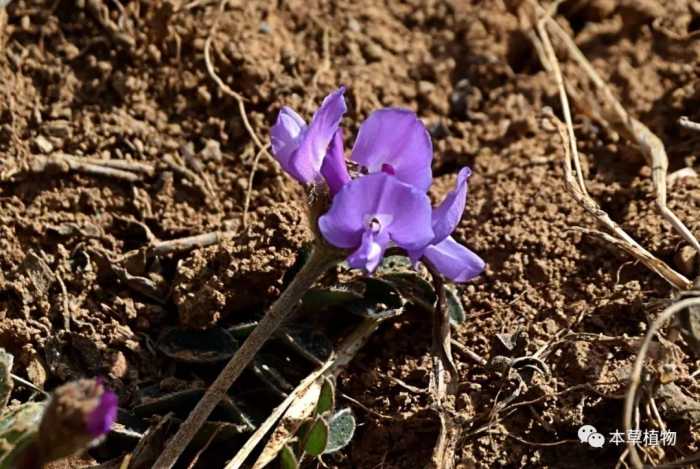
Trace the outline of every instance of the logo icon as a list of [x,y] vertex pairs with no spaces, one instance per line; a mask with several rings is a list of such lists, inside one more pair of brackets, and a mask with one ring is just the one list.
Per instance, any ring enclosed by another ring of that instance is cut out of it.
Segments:
[[587,444],[594,448],[602,448],[606,441],[604,436],[600,433],[598,433],[595,427],[591,425],[584,425],[579,428],[578,433],[578,437],[581,443]]

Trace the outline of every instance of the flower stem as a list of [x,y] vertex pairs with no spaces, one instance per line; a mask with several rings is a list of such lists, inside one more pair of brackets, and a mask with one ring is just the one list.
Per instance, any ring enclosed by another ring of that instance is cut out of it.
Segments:
[[341,260],[338,251],[318,242],[307,261],[278,299],[273,304],[255,328],[230,360],[180,427],[178,431],[169,441],[165,449],[156,462],[153,468],[160,469],[171,468],[205,422],[213,410],[257,353],[289,315],[307,290],[330,268]]

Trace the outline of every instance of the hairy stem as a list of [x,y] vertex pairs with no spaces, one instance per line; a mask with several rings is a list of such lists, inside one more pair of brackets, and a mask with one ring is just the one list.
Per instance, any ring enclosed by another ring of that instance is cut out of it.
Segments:
[[176,462],[216,406],[225,395],[230,387],[258,352],[292,311],[307,290],[330,268],[338,263],[340,259],[337,251],[318,242],[306,263],[278,299],[273,304],[259,323],[230,360],[180,427],[178,431],[169,441],[165,449],[156,462],[153,468],[160,469],[171,468]]

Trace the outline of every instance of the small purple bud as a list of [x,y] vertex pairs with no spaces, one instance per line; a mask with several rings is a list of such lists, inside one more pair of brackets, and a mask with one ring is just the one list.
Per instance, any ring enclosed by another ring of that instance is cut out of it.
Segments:
[[42,417],[39,428],[38,443],[40,458],[44,463],[69,456],[86,450],[109,431],[116,420],[118,399],[116,395],[104,386],[101,379],[82,379],[65,384],[59,387],[54,391]]
[[116,394],[110,390],[105,390],[100,399],[99,403],[87,417],[86,427],[88,431],[94,438],[98,438],[109,432],[113,424],[116,420],[118,407],[118,398]]

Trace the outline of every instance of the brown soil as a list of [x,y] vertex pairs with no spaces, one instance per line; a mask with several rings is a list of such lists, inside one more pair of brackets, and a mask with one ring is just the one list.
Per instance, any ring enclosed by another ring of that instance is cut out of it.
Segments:
[[[570,229],[594,223],[564,190],[560,140],[540,124],[544,105],[560,110],[552,79],[541,67],[514,2],[418,1],[231,1],[223,15],[215,1],[110,2],[98,0],[14,1],[7,9],[7,24],[0,33],[0,296],[0,345],[15,355],[15,373],[48,390],[74,377],[101,375],[119,392],[123,408],[134,406],[142,387],[173,377],[172,366],[151,347],[163,327],[180,323],[199,328],[218,323],[227,325],[275,299],[300,247],[310,236],[303,223],[304,192],[263,155],[254,174],[247,235],[205,248],[145,258],[142,249],[151,242],[240,227],[255,150],[233,99],[223,93],[207,73],[203,52],[212,22],[221,17],[211,52],[219,74],[230,87],[245,97],[250,123],[264,139],[279,107],[287,103],[308,117],[328,91],[340,84],[348,86],[350,134],[370,111],[385,105],[414,108],[430,128],[435,146],[435,200],[449,190],[461,165],[472,166],[468,207],[457,235],[489,263],[485,275],[460,290],[469,319],[455,330],[455,339],[488,359],[506,353],[495,334],[524,331],[521,354],[535,352],[566,327],[582,336],[560,344],[547,360],[551,377],[532,376],[513,403],[528,401],[485,433],[469,434],[489,421],[489,410],[518,390],[517,379],[478,365],[455,350],[461,381],[459,403],[467,435],[458,447],[458,467],[614,467],[623,448],[592,449],[575,441],[578,427],[589,423],[605,434],[621,428],[622,396],[639,337],[656,314],[655,301],[668,298],[671,290],[662,280],[615,249]],[[680,115],[700,121],[700,3],[692,0],[642,1],[583,0],[562,2],[558,17],[631,113],[648,125],[666,144],[672,170],[699,166],[700,135],[677,126]],[[381,328],[342,377],[340,390],[370,409],[354,408],[361,424],[352,445],[327,463],[336,468],[421,467],[429,460],[438,426],[428,395],[430,318],[414,311]],[[698,269],[683,243],[656,211],[649,171],[636,148],[575,109],[577,130],[591,195],[644,246],[694,279]],[[675,388],[656,397],[663,421],[678,434],[678,445],[654,457],[669,462],[699,449],[700,433],[683,403],[700,400],[700,384],[689,376],[698,366],[685,347],[677,355]],[[133,182],[68,170],[56,154],[147,163],[146,173]],[[695,233],[700,235],[700,179],[688,176],[671,186],[670,205]],[[582,76],[571,63],[563,63],[564,72],[575,81]],[[598,340],[582,333],[602,334],[615,340]]]

